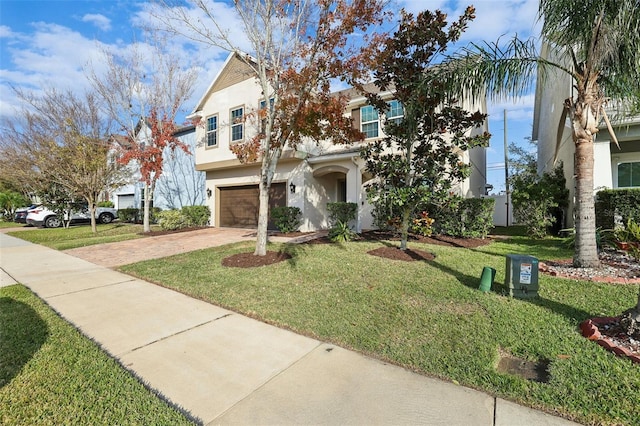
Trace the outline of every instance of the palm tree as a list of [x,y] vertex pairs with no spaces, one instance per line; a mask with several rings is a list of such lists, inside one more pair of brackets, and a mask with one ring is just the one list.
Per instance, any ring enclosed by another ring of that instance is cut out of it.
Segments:
[[604,108],[609,99],[629,99],[640,93],[640,2],[636,0],[540,0],[538,16],[542,23],[541,37],[555,54],[548,57],[539,54],[534,40],[521,40],[516,36],[503,47],[498,43],[472,44],[449,57],[440,68],[439,77],[455,93],[467,92],[476,97],[486,93],[495,98],[516,97],[526,93],[531,89],[538,73],[542,80],[553,75],[550,71],[554,69],[569,75],[575,88],[574,94],[563,102],[564,113],[559,124],[563,126],[567,116],[571,119],[572,134],[575,150],[576,213],[575,217],[576,247],[573,262],[575,267],[598,267],[600,263],[597,251],[593,180],[594,138],[603,119],[616,141]]

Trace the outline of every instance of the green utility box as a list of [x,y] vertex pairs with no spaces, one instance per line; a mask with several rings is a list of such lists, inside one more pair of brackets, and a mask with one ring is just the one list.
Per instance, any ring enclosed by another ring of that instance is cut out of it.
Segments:
[[524,299],[537,297],[538,287],[538,266],[539,262],[537,258],[526,255],[508,254],[506,258],[505,285],[509,290],[510,297],[522,298]]

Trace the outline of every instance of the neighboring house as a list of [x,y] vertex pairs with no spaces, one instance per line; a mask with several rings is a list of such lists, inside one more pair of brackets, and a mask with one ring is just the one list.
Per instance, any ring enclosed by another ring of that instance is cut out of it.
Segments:
[[[620,118],[613,104],[606,111],[611,120],[620,148],[612,140],[604,122],[601,124],[594,143],[594,190],[640,187],[640,116]],[[543,80],[539,78],[536,90],[532,140],[537,142],[538,154],[538,173],[553,171],[558,135],[558,127],[561,117],[564,100],[573,94],[573,82],[565,72],[558,72]],[[557,161],[562,161],[568,188],[570,192],[566,226],[573,226],[575,188],[574,173],[574,154],[575,150],[569,118],[565,121],[557,154]],[[557,56],[552,53],[547,46],[543,46],[542,56],[557,61]]]
[[[206,172],[207,202],[212,211],[211,225],[223,227],[256,227],[258,215],[258,185],[261,163],[242,164],[230,149],[231,144],[245,140],[246,136],[256,134],[259,124],[247,119],[265,100],[254,73],[236,54],[231,54],[189,117],[199,119],[204,124],[197,127],[196,170]],[[297,150],[285,149],[278,165],[271,188],[270,206],[294,206],[300,208],[302,215],[301,232],[325,229],[330,226],[327,208],[329,202],[352,202],[358,204],[357,230],[373,228],[372,209],[366,197],[366,183],[370,178],[359,155],[361,144],[382,137],[384,122],[367,103],[365,97],[350,89],[343,92],[351,98],[344,114],[350,114],[354,122],[367,137],[365,141],[347,146],[333,144],[328,142],[317,144],[311,142],[298,146]],[[486,165],[485,148],[477,148],[461,154],[461,159],[473,167],[472,175],[455,189],[463,197],[478,197],[485,194],[486,182],[485,175]],[[393,116],[385,119],[402,118],[402,107],[389,98]],[[467,109],[486,111],[484,102],[478,105],[466,105]],[[476,131],[482,133],[488,129],[484,128]]]
[[[153,196],[153,206],[166,210],[191,205],[203,205],[205,201],[205,178],[204,173],[196,171],[195,166],[196,130],[194,125],[189,125],[178,128],[176,132],[178,139],[189,147],[190,153],[186,153],[180,147],[173,150],[166,148],[163,155],[164,161],[163,172],[156,184],[155,192]],[[132,184],[120,188],[112,193],[111,199],[116,209],[133,208],[143,208],[143,200],[144,184],[140,180],[140,175],[137,164],[133,161],[128,165],[133,175]],[[150,129],[142,122],[138,127],[138,143],[144,143],[150,136]]]

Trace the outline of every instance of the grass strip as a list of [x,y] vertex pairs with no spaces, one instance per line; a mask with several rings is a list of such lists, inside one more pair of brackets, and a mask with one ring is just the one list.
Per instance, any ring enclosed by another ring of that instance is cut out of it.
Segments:
[[[268,249],[288,251],[294,258],[278,264],[250,269],[226,268],[221,265],[222,259],[235,253],[253,251],[253,243],[239,243],[123,266],[121,270],[198,298],[300,333],[362,352],[401,365],[418,372],[452,381],[539,409],[588,424],[636,424],[640,418],[640,368],[626,359],[617,357],[579,335],[578,324],[586,318],[617,314],[637,302],[638,285],[620,286],[570,280],[541,275],[539,297],[531,300],[512,299],[498,292],[484,293],[477,290],[483,266],[497,269],[496,283],[504,282],[505,254],[528,254],[543,260],[569,258],[572,254],[556,239],[535,240],[514,236],[477,249],[454,248],[414,243],[409,246],[434,253],[437,259],[427,262],[401,262],[370,256],[366,252],[385,244],[374,242],[352,242],[340,245],[271,245]],[[531,361],[549,361],[550,382],[541,383],[496,371],[500,353],[507,353]]]
[[0,288],[0,425],[54,425],[58,424],[127,425],[183,425],[193,424],[188,418],[154,394],[91,341],[61,318],[26,288],[20,285]]
[[64,250],[98,244],[122,241],[145,237],[140,234],[144,231],[142,225],[114,223],[103,225],[104,224],[97,225],[98,232],[94,234],[89,225],[77,225],[66,228],[39,229],[9,232],[9,235],[34,243],[43,245],[58,250]]

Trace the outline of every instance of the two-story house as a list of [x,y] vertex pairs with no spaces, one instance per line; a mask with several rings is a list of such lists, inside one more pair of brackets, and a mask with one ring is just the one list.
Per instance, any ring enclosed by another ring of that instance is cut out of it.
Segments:
[[[192,205],[203,205],[205,201],[205,183],[204,174],[195,170],[196,129],[194,125],[184,125],[177,129],[174,136],[189,148],[189,154],[180,148],[173,149],[166,147],[163,153],[163,173],[156,183],[156,187],[152,198],[153,206],[163,209],[179,208]],[[144,191],[144,184],[140,181],[139,164],[133,161],[128,164],[132,175],[132,180],[131,184],[119,188],[111,194],[110,198],[116,209],[134,208],[143,209]],[[137,126],[137,142],[142,144],[150,137],[151,131],[144,121]],[[121,143],[126,143],[123,137]]]
[[[556,161],[562,161],[568,188],[570,192],[566,226],[573,226],[573,214],[575,198],[574,159],[575,146],[572,137],[571,123],[568,119],[562,124],[560,141],[557,145],[559,125],[561,119],[564,100],[570,97],[574,91],[572,79],[565,72],[557,72],[543,79],[539,77],[536,90],[532,139],[537,142],[538,156],[538,172],[541,173],[553,170]],[[594,190],[640,187],[640,116],[632,117],[622,117],[616,110],[616,105],[613,101],[607,109],[607,114],[611,120],[614,131],[619,143],[619,148],[612,139],[605,123],[601,123],[594,141]],[[542,56],[556,62],[564,60],[551,51],[548,45],[543,45]]]
[[[264,105],[265,99],[252,69],[235,54],[230,54],[222,68],[200,100],[190,116],[201,120],[202,126],[197,126],[196,170],[206,172],[207,202],[212,212],[211,225],[222,227],[256,227],[258,215],[258,186],[261,163],[242,164],[229,147],[257,132],[260,124],[243,119]],[[298,146],[297,150],[285,149],[278,165],[271,188],[270,206],[285,205],[299,207],[302,213],[301,231],[325,230],[329,225],[327,203],[342,201],[358,204],[357,231],[373,228],[372,206],[367,202],[366,185],[370,178],[359,155],[360,144],[383,137],[384,120],[402,118],[402,106],[389,96],[390,111],[387,117],[380,117],[361,94],[350,89],[343,92],[351,98],[345,111],[366,137],[365,141],[346,146],[326,142],[317,144],[310,142]],[[456,188],[464,197],[478,197],[485,194],[485,148],[476,148],[468,152],[461,153],[461,160],[473,166],[473,174]],[[486,111],[485,104],[467,105],[468,109]],[[486,128],[475,131],[484,132]]]

